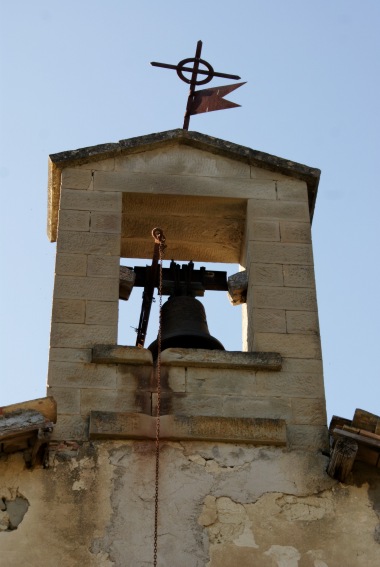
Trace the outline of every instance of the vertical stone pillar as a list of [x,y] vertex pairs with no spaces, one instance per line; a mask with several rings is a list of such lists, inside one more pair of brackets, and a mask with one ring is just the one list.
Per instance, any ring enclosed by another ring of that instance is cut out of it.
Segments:
[[93,178],[91,169],[69,169],[62,170],[61,198],[59,212],[56,265],[53,302],[48,381],[48,394],[55,396],[60,414],[57,428],[65,428],[65,416],[69,424],[77,423],[77,435],[82,431],[83,421],[80,409],[82,388],[115,388],[116,378],[109,373],[105,375],[101,367],[91,364],[91,348],[96,343],[117,344],[121,223],[122,193],[93,191]]
[[247,297],[247,344],[248,350],[276,350],[292,356],[295,350],[298,357],[312,358],[320,357],[319,333],[311,237],[311,231],[308,207],[307,188],[304,182],[296,180],[276,181],[276,200],[266,200],[249,199],[247,209],[247,268],[249,275],[249,287]]
[[244,349],[250,351],[273,351],[281,353],[284,362],[280,380],[276,376],[263,373],[258,377],[265,387],[275,393],[277,385],[279,395],[288,397],[291,409],[291,418],[288,422],[288,436],[290,444],[318,446],[323,440],[326,418],[321,349],[319,330],[307,189],[305,182],[294,179],[276,181],[276,199],[249,199],[247,205],[246,249],[245,253],[248,278],[247,302],[244,307],[243,326]]

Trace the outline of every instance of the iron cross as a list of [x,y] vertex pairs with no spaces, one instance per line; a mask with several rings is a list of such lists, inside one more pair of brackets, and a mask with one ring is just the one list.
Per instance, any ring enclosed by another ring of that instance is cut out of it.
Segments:
[[[190,86],[186,110],[184,118],[183,129],[188,130],[191,115],[229,108],[238,107],[241,105],[222,99],[225,95],[245,84],[244,82],[222,87],[217,87],[209,89],[195,90],[196,86],[207,84],[215,77],[240,80],[239,76],[214,71],[213,67],[206,61],[200,57],[202,49],[202,41],[198,40],[196,51],[194,58],[187,58],[182,60],[176,65],[155,62],[151,62],[152,67],[153,66],[176,70],[178,77]],[[186,72],[191,72],[191,78],[189,79],[183,74]],[[198,79],[198,75],[205,75],[205,78]],[[206,69],[199,68],[202,64]],[[192,64],[192,67],[188,67],[187,64]]]

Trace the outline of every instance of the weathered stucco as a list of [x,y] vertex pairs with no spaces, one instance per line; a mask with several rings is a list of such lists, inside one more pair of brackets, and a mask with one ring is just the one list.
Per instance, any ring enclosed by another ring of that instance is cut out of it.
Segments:
[[[167,442],[162,445],[160,468],[158,562],[159,566],[204,567],[228,567],[232,565],[270,567],[377,567],[380,560],[379,528],[380,522],[380,477],[375,469],[357,465],[349,486],[338,484],[325,474],[327,458],[320,454],[225,444]],[[75,443],[57,445],[50,455],[50,469],[27,470],[19,453],[0,460],[0,496],[12,500],[18,495],[28,500],[29,508],[16,530],[0,532],[1,566],[16,567],[27,564],[33,567],[49,566],[140,567],[152,564],[154,516],[154,442],[144,441],[86,443],[79,447]]]

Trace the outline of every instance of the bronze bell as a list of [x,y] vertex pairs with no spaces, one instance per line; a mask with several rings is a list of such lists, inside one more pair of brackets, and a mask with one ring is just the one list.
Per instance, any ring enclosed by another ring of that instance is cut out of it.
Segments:
[[[225,350],[222,344],[215,338],[210,335],[207,323],[205,311],[203,304],[192,296],[172,296],[163,304],[161,315],[161,351],[171,347],[176,348],[195,348],[213,350]],[[157,358],[158,346],[158,338],[148,348],[152,353],[154,359]]]

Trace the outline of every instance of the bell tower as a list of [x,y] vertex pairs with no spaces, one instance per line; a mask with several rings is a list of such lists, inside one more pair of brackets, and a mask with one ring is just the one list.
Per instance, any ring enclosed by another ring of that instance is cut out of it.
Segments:
[[[176,130],[53,155],[50,159],[49,204],[49,234],[52,241],[57,240],[57,251],[52,320],[48,391],[57,400],[59,416],[55,434],[58,438],[84,439],[102,429],[101,411],[155,416],[155,401],[152,353],[145,348],[117,345],[120,258],[149,258],[152,254],[152,227],[161,226],[167,238],[166,257],[181,261],[239,263],[242,271],[229,281],[230,300],[243,306],[243,343],[241,352],[207,351],[181,341],[180,348],[170,348],[162,352],[162,364],[165,369],[164,414],[195,417],[276,419],[281,431],[281,444],[320,448],[326,443],[326,419],[310,227],[319,176],[318,170],[194,132]],[[226,301],[226,310],[233,308]]]

